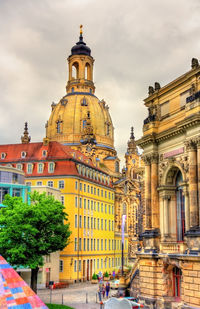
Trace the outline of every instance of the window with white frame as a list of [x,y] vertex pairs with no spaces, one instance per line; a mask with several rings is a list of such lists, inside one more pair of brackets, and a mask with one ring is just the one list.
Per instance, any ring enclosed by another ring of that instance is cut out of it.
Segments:
[[97,251],[99,251],[99,239],[97,239]]
[[77,272],[77,260],[74,260],[74,272]]
[[97,259],[97,269],[99,269],[99,259]]
[[84,228],[86,228],[86,216],[84,216]]
[[103,250],[103,239],[101,239],[101,250]]
[[78,197],[76,195],[75,200],[75,207],[79,206],[78,205]]
[[31,186],[31,182],[26,182],[26,186]]
[[86,209],[86,199],[84,199],[84,209]]
[[38,185],[36,186],[42,186],[42,182],[40,181],[39,180],[36,184]]
[[82,197],[80,197],[79,202],[79,208],[82,208]]
[[28,163],[27,166],[27,174],[31,174],[33,169],[33,164],[32,163]]
[[74,251],[77,251],[77,238],[75,238],[74,241]]
[[103,259],[101,259],[101,269],[103,269]]
[[63,189],[64,187],[64,180],[60,180],[58,183],[58,185],[59,189]]
[[83,245],[83,250],[86,251],[86,238],[84,238]]
[[95,238],[93,242],[94,246],[94,252],[96,249],[96,240]]
[[26,157],[26,153],[27,152],[23,151],[21,153],[21,158],[25,158]]
[[79,219],[79,227],[82,228],[82,216],[80,214]]
[[53,181],[48,181],[47,184],[49,187],[53,187]]
[[81,260],[79,260],[79,271],[81,271]]
[[103,230],[103,219],[101,219],[101,230]]
[[4,153],[1,153],[1,159],[5,159],[6,157],[6,153],[2,152]]
[[22,164],[17,164],[16,167],[17,169],[22,170],[23,166]]
[[44,165],[43,163],[38,163],[37,168],[38,173],[43,173],[43,169]]
[[93,251],[93,239],[91,239],[91,251]]
[[107,230],[107,219],[105,219],[105,230]]
[[77,215],[75,215],[75,228],[77,228]]
[[53,173],[54,172],[55,164],[54,162],[49,162],[48,165],[48,171],[49,173]]
[[78,181],[75,181],[75,189],[78,190]]
[[81,252],[82,248],[82,238],[79,238],[79,249]]
[[107,239],[105,239],[105,250],[107,250]]

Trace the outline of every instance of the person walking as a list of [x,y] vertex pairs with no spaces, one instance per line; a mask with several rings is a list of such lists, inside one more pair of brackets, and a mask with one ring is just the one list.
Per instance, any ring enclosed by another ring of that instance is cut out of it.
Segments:
[[109,297],[110,287],[110,283],[108,282],[107,281],[105,289],[106,291],[106,297],[108,298]]
[[105,296],[105,285],[103,283],[102,288],[102,293],[104,299]]
[[98,290],[99,302],[103,301],[102,300],[102,287],[100,284]]

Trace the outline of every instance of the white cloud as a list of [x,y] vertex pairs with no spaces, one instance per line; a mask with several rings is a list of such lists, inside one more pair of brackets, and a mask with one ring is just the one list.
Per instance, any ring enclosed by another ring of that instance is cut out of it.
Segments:
[[138,139],[142,134],[142,125],[147,113],[142,101],[147,95],[148,86],[157,81],[164,85],[190,69],[190,62],[192,57],[197,57],[200,53],[200,44],[198,37],[200,28],[199,21],[200,5],[198,0],[162,0],[125,0],[76,0],[72,1],[30,0],[0,1],[0,25],[1,29],[0,40],[0,96],[1,100],[0,109],[1,118],[0,127],[0,143],[14,143],[20,141],[25,121],[29,122],[29,130],[33,141],[40,141],[45,135],[44,125],[50,115],[50,106],[52,101],[58,101],[65,93],[65,87],[67,80],[67,57],[70,53],[71,48],[78,40],[79,25],[84,24],[84,40],[92,50],[92,54],[95,59],[95,71],[96,93],[99,98],[104,98],[110,107],[110,111],[115,129],[115,144],[121,158],[126,150],[131,125],[135,126],[135,135]]

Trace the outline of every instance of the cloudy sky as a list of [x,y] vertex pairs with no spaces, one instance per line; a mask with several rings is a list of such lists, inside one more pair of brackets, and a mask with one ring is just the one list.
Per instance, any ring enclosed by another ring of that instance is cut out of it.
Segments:
[[84,40],[91,49],[95,62],[94,78],[98,99],[104,99],[109,106],[115,130],[115,145],[121,158],[127,147],[127,141],[130,135],[130,127],[134,125],[136,138],[141,138],[143,121],[148,114],[142,100],[147,96],[148,87],[158,81],[162,86],[189,70],[192,57],[200,58],[200,19],[200,0],[194,0],[61,0],[0,0],[0,131],[0,144],[20,142],[20,138],[23,132],[24,122],[28,121],[32,141],[41,141],[45,134],[44,126],[50,115],[52,101],[57,102],[65,93],[65,88],[68,77],[66,60],[70,53],[71,47],[77,42],[79,34],[79,25],[84,24],[83,32]]

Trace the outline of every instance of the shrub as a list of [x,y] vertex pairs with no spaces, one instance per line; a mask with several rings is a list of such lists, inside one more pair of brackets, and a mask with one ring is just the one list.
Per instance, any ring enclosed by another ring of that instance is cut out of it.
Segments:
[[98,278],[97,274],[94,273],[92,276],[93,281],[94,280],[97,280]]
[[104,277],[107,277],[108,279],[109,275],[107,271],[104,273]]

